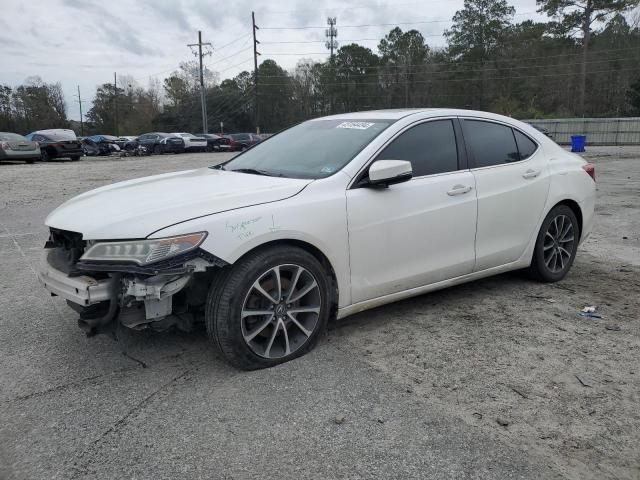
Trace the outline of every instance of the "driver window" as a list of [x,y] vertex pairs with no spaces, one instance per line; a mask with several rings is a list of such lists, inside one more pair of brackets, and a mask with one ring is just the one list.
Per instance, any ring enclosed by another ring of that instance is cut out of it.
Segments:
[[415,126],[404,132],[382,151],[376,160],[403,160],[411,162],[414,177],[450,172],[458,170],[458,157],[455,133],[452,120],[437,120],[423,123]]

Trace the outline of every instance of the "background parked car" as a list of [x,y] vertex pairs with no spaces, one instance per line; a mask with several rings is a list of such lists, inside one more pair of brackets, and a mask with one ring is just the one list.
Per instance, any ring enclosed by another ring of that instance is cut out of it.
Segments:
[[150,155],[151,151],[146,148],[139,143],[137,136],[123,136],[116,139],[116,143],[127,156],[133,155],[134,156],[139,156]]
[[207,141],[207,146],[206,150],[210,152],[213,151],[220,151],[220,144],[222,137],[218,135],[214,134],[204,134],[200,133],[202,134],[197,134],[197,136],[205,138]]
[[182,138],[185,144],[185,150],[190,151],[205,151],[207,147],[207,139],[203,137],[192,135],[194,134],[184,132],[180,132],[171,134]]
[[553,139],[553,135],[549,130],[544,127],[537,125],[529,123],[530,124],[527,124],[531,126],[545,135],[550,138]]
[[7,132],[0,132],[0,161],[5,160],[23,160],[28,163],[32,163],[37,159],[39,159],[41,154],[39,144],[26,138],[19,134]]
[[68,129],[49,129],[47,130],[41,130],[33,132],[25,136],[28,140],[36,142],[40,145],[41,153],[41,161],[47,161],[56,158],[60,158],[65,157],[69,158],[73,161],[77,161],[84,153],[81,143],[76,136],[75,131]]
[[224,136],[227,140],[227,142],[221,143],[220,146],[221,150],[234,151],[242,151],[247,149],[260,142],[261,138],[257,135],[252,133],[237,133],[235,134],[229,134]]
[[138,143],[154,154],[171,153],[183,153],[185,150],[185,143],[182,138],[171,134],[160,132],[154,132],[141,135],[138,138]]
[[119,152],[120,148],[116,142],[117,138],[115,136],[105,135],[95,135],[83,138],[81,141],[83,150],[87,156],[106,156],[110,155],[114,152]]
[[133,149],[138,146],[137,136],[121,136],[116,138],[115,142],[122,150],[126,150]]

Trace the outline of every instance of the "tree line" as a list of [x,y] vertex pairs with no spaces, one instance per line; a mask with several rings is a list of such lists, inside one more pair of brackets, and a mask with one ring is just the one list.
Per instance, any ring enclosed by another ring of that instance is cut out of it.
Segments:
[[[464,0],[464,7],[454,14],[452,26],[445,32],[446,48],[432,48],[419,31],[393,28],[380,40],[376,51],[355,43],[344,45],[324,63],[302,58],[291,72],[269,59],[263,61],[255,72],[244,71],[232,78],[219,81],[215,72],[207,69],[205,77],[208,119],[211,131],[219,131],[221,121],[225,131],[253,131],[258,125],[263,132],[273,132],[303,120],[328,114],[370,109],[405,107],[447,107],[486,110],[519,118],[594,116],[599,117],[640,115],[640,14],[628,15],[640,0],[536,0],[540,10],[550,16],[546,22],[515,22],[515,9],[505,0]],[[118,85],[104,84],[97,88],[92,107],[86,114],[87,133],[139,134],[148,131],[178,131],[201,132],[200,96],[196,62],[186,62],[161,82],[153,80],[145,89],[130,77],[120,77]],[[16,131],[69,125],[59,83],[51,85],[32,78],[17,89],[0,85],[0,130],[11,127]],[[256,81],[258,85],[257,102],[255,94]]]

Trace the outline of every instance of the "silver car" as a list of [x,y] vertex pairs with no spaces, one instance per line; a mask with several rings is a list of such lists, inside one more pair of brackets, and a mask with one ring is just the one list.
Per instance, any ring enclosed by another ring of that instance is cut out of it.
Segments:
[[34,163],[35,160],[41,158],[41,152],[39,144],[35,141],[31,141],[19,134],[6,132],[0,132],[0,161],[7,160],[22,160],[28,163]]

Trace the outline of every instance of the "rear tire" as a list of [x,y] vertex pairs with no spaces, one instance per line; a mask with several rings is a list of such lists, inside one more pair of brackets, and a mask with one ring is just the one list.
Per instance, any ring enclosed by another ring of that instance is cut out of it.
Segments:
[[556,282],[562,280],[568,273],[574,261],[581,233],[577,219],[573,211],[567,205],[556,205],[548,214],[543,222],[537,237],[531,264],[527,273],[534,279],[544,282]]
[[162,149],[160,145],[155,145],[153,148],[153,154],[154,154],[158,155],[163,153]]
[[47,150],[42,150],[41,153],[41,161],[43,162],[47,162],[51,160],[51,156]]
[[304,250],[289,246],[277,246],[253,253],[221,272],[211,285],[205,311],[206,328],[210,339],[218,345],[227,360],[235,367],[246,370],[266,368],[286,362],[305,354],[313,348],[326,327],[330,311],[330,289],[326,271],[317,259]]

